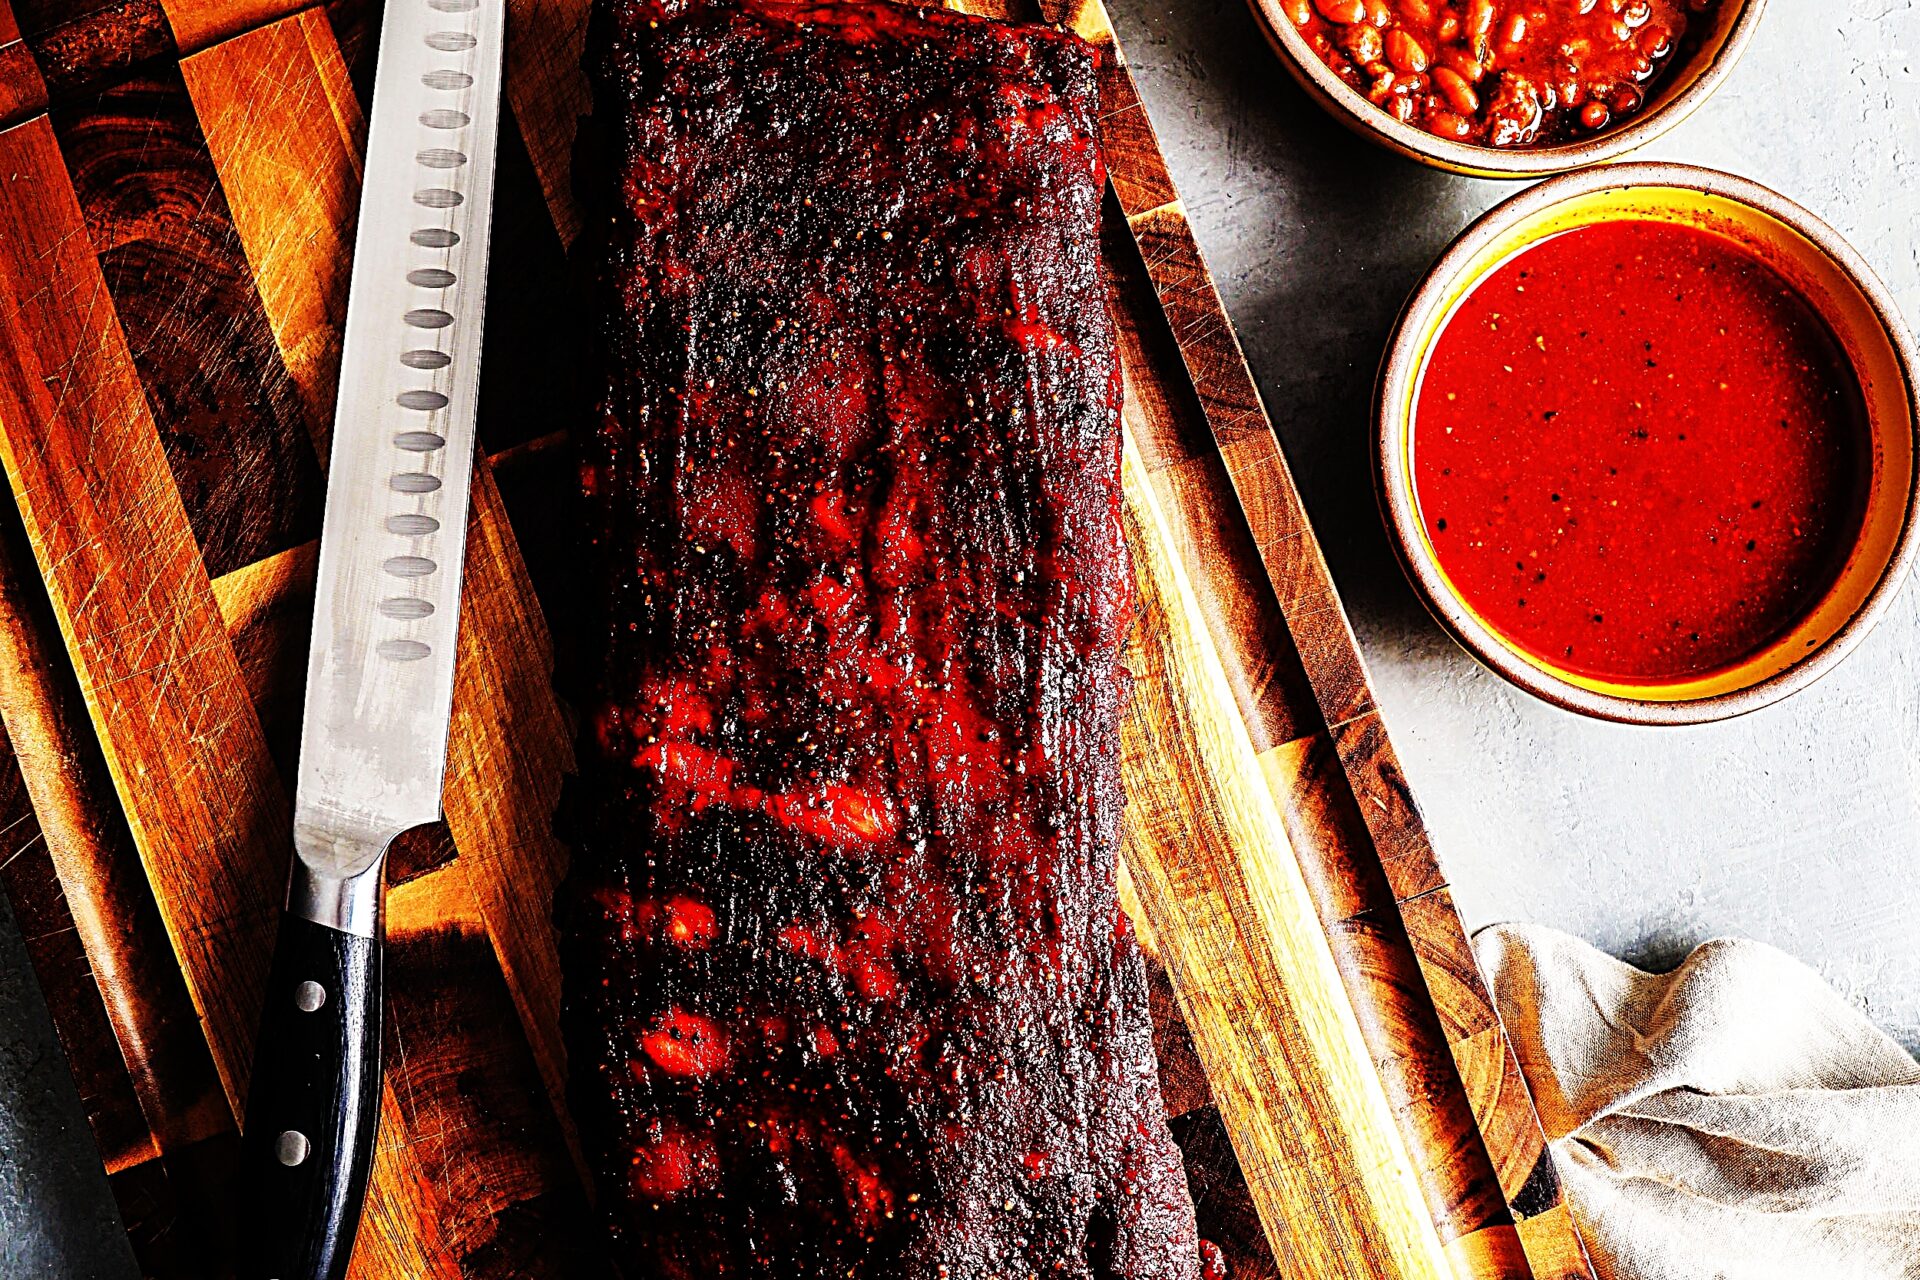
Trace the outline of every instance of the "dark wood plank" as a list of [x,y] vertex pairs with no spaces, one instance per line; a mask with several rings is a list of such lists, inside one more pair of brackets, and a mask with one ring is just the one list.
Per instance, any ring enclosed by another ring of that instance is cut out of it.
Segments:
[[50,115],[105,281],[209,574],[217,576],[318,536],[321,485],[304,408],[276,346],[186,88],[177,67],[153,69],[78,103],[56,108]]
[[145,1280],[231,1280],[235,1273],[235,1237],[231,1211],[231,1189],[238,1161],[238,1132],[229,1131],[131,1166],[111,1171],[109,1184]]
[[488,276],[488,297],[514,299],[511,307],[490,307],[485,331],[478,422],[480,445],[489,455],[553,435],[588,419],[591,403],[587,355],[591,330],[578,300],[585,295],[572,270],[511,108],[504,113],[496,167],[494,242],[513,249],[491,255]]
[[1225,1125],[1216,1107],[1206,1106],[1176,1117],[1170,1125],[1185,1159],[1200,1233],[1222,1250],[1231,1280],[1282,1280],[1284,1274],[1275,1261],[1263,1233],[1261,1223]]
[[0,129],[21,122],[44,109],[48,101],[47,86],[23,37],[11,5],[5,0],[0,0]]
[[177,57],[178,48],[160,0],[11,0],[25,44],[43,78],[49,101],[64,102],[117,83],[141,67]]
[[424,1170],[458,1209],[445,1234],[464,1280],[587,1280],[612,1274],[582,1184],[576,1176],[526,1038],[517,1034],[475,1035],[476,1028],[511,1026],[517,1016],[486,931],[477,920],[447,921],[442,917],[417,930],[403,918],[388,944],[390,1042],[404,1048],[409,1068],[399,1075],[393,1092],[401,1120],[416,1134],[443,1133],[451,1120],[460,1141],[423,1143],[418,1149]]

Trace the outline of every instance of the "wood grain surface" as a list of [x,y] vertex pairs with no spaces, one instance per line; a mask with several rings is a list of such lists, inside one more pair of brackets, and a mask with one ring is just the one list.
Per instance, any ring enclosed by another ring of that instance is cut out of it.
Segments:
[[[272,912],[281,896],[317,525],[364,138],[377,0],[0,0],[0,450],[16,509],[0,513],[0,805],[9,820],[0,862],[143,1269],[154,1277],[227,1275],[226,1189]],[[1237,1276],[1574,1276],[1588,1273],[1523,1086],[1397,764],[1325,567],[1098,0],[991,10],[1070,25],[1101,49],[1104,145],[1112,181],[1104,245],[1128,383],[1129,515],[1146,609],[1130,654],[1142,677],[1129,735],[1128,891],[1148,945],[1163,1082],[1206,1234],[1226,1248]],[[573,245],[582,224],[572,178],[586,0],[512,0],[502,153],[490,322],[446,821],[405,838],[390,866],[390,1067],[374,1182],[355,1277],[605,1275],[564,1104],[548,901],[565,860],[548,827],[571,733],[552,684],[569,587],[567,429],[580,418]]]
[[1401,1133],[1392,1119],[1294,853],[1144,462],[1129,435],[1124,462],[1126,530],[1136,563],[1138,621],[1124,657],[1137,682],[1122,741],[1128,805],[1123,835],[1127,865],[1211,1089],[1284,1275],[1441,1277],[1448,1269],[1434,1221],[1425,1211]]

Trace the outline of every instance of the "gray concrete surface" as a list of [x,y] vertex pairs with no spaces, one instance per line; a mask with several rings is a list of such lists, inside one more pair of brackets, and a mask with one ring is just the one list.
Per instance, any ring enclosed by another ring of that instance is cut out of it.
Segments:
[[[1470,925],[1520,918],[1560,926],[1636,963],[1668,966],[1701,940],[1728,933],[1765,940],[1809,962],[1912,1048],[1920,1047],[1920,587],[1909,587],[1869,641],[1823,683],[1771,709],[1732,723],[1679,731],[1601,725],[1540,704],[1477,667],[1428,620],[1393,562],[1369,488],[1367,400],[1380,350],[1396,311],[1425,268],[1459,229],[1517,187],[1440,175],[1359,142],[1305,98],[1275,61],[1243,0],[1108,0],[1179,187],[1246,348],[1370,662],[1390,726]],[[1695,161],[1758,179],[1806,205],[1843,232],[1889,284],[1909,318],[1920,318],[1920,79],[1920,7],[1911,0],[1773,0],[1751,49],[1719,95],[1642,157]]]
[[[1518,917],[1557,925],[1637,962],[1665,966],[1704,938],[1731,933],[1767,940],[1812,963],[1912,1048],[1920,1045],[1920,588],[1908,590],[1866,646],[1822,685],[1771,710],[1723,726],[1652,732],[1591,723],[1533,701],[1477,668],[1426,619],[1390,558],[1368,485],[1366,402],[1376,360],[1394,312],[1426,266],[1458,230],[1514,187],[1443,176],[1369,148],[1331,122],[1285,78],[1241,0],[1110,0],[1118,28],[1351,610],[1409,772],[1471,924]],[[1920,80],[1920,10],[1912,0],[1774,0],[1753,48],[1722,93],[1647,156],[1709,163],[1771,184],[1835,223],[1885,278],[1910,316],[1920,316]],[[107,1280],[135,1273],[5,904],[0,903],[0,1280]]]

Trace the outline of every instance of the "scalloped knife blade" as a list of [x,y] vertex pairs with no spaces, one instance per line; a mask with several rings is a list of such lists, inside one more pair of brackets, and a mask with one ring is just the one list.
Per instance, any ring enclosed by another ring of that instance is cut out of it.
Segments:
[[329,469],[295,806],[295,844],[311,893],[295,893],[294,908],[315,921],[366,935],[373,931],[371,876],[388,842],[401,831],[439,818],[454,673],[462,563],[475,431],[503,41],[503,0],[395,0],[384,18]]
[[241,1280],[338,1280],[347,1270],[368,1178],[380,1105],[382,876],[386,850],[395,835],[440,817],[453,688],[462,568],[473,456],[507,0],[389,0],[383,18],[331,448],[293,823],[295,862],[271,969],[248,1091],[241,1171]]

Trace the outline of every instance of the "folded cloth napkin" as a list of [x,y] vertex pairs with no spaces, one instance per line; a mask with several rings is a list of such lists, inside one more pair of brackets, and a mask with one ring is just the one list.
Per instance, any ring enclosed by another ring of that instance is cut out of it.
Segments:
[[1539,1110],[1572,1206],[1602,1280],[1867,1280],[1920,1277],[1920,1064],[1809,970],[1769,945],[1735,939],[1705,943],[1671,974],[1649,975],[1552,929],[1500,924],[1478,932],[1475,946]]

